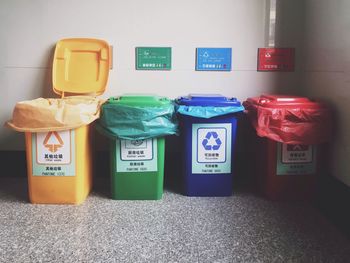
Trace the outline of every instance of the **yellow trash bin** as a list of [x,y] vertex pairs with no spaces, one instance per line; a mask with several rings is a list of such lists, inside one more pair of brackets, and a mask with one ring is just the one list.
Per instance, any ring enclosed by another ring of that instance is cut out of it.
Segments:
[[[29,195],[31,203],[54,204],[78,204],[83,202],[91,190],[92,184],[92,157],[93,153],[91,135],[92,128],[89,124],[99,117],[100,106],[103,101],[93,97],[103,93],[107,84],[111,57],[109,45],[105,41],[94,39],[63,39],[56,44],[53,65],[53,89],[55,93],[61,95],[61,99],[39,99],[17,103],[13,113],[13,119],[6,124],[17,131],[25,132]],[[73,95],[90,95],[88,96],[71,96],[65,97],[66,94]]]

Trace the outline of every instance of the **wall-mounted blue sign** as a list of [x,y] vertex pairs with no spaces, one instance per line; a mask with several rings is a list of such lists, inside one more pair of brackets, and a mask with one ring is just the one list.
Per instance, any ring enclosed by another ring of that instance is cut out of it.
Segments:
[[197,48],[196,51],[196,70],[199,71],[231,71],[231,57],[232,49],[230,48]]

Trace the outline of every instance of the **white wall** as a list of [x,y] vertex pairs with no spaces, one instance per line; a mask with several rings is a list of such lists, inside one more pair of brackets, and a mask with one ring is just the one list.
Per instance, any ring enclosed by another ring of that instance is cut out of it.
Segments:
[[[92,37],[104,39],[114,46],[114,67],[111,72],[107,91],[103,97],[129,92],[154,93],[174,98],[180,95],[197,92],[221,93],[227,96],[235,96],[241,100],[268,92],[286,93],[292,91],[299,83],[298,71],[294,73],[270,73],[256,72],[256,63],[257,48],[265,46],[266,25],[268,0],[218,0],[214,1],[192,0],[71,0],[1,0],[0,5],[1,18],[0,29],[0,85],[2,92],[0,99],[0,122],[4,123],[11,115],[13,107],[17,101],[52,96],[51,74],[52,50],[58,39],[70,37]],[[135,71],[135,46],[171,46],[173,50],[173,63],[171,72]],[[232,72],[195,72],[194,68],[196,47],[232,47],[233,57]],[[299,27],[293,15],[302,1],[278,0],[286,5],[289,11],[280,20],[282,37],[276,42],[284,46],[299,47]],[[22,136],[4,128],[0,128],[0,150],[19,150],[24,148]]]
[[304,56],[303,93],[308,96],[325,100],[331,104],[335,112],[335,132],[331,147],[331,167],[332,174],[345,183],[350,186],[350,97],[350,18],[349,14],[350,8],[350,1],[346,0],[307,0],[305,8],[305,33],[304,44],[305,42]]

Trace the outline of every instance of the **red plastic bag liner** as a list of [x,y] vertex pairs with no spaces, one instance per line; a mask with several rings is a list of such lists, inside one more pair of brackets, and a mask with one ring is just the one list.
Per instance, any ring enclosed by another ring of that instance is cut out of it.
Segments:
[[272,140],[288,144],[300,144],[307,145],[318,144],[326,142],[330,139],[331,129],[331,113],[329,109],[324,103],[316,102],[304,97],[285,96],[277,95],[263,95],[259,97],[248,98],[243,104],[254,128],[256,129],[258,136],[268,138]]

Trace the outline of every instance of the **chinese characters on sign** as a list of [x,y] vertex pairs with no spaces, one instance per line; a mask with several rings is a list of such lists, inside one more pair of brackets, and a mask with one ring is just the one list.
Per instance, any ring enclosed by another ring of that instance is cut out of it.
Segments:
[[295,49],[293,48],[259,48],[258,51],[258,71],[290,71],[288,72],[294,71],[295,59]]
[[171,47],[137,47],[136,50],[136,69],[139,70],[171,70]]
[[149,139],[145,140],[117,140],[116,145],[116,168],[117,172],[139,172],[158,171],[157,162],[157,139]]
[[36,176],[75,176],[75,148],[74,137],[75,135],[73,130],[66,131],[55,131],[39,133],[32,133],[32,153],[33,159],[32,163],[33,175]]
[[230,48],[197,48],[196,51],[196,70],[199,71],[231,71],[231,57],[232,49]]
[[288,144],[277,143],[277,168],[276,175],[300,175],[311,174],[315,173],[316,169],[316,157],[315,159],[316,151],[316,146],[312,145],[292,145]]
[[230,123],[223,123],[211,124],[204,123],[200,124],[192,124],[192,174],[216,174],[231,173],[231,148],[232,126]]

